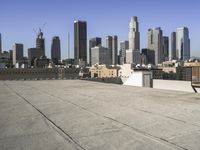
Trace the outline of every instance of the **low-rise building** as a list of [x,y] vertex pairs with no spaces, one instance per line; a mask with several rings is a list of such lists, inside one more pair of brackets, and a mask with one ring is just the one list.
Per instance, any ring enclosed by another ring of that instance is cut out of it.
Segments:
[[0,53],[0,68],[12,68],[13,65],[12,61],[12,57],[11,53],[7,51],[2,51],[4,52]]
[[176,61],[167,61],[163,62],[163,71],[167,73],[177,73],[177,69],[178,67],[182,67],[183,66],[183,62],[179,62],[175,60]]
[[184,66],[191,66],[189,67],[196,66],[200,66],[200,62],[196,61],[198,62],[186,62],[185,61]]
[[152,87],[152,72],[147,70],[135,70],[131,76],[129,77],[127,81],[125,81],[123,85],[135,86],[142,87]]
[[28,54],[29,64],[30,66],[34,66],[34,62],[35,58],[39,59],[44,56],[43,53],[44,53],[43,50],[36,48],[29,48],[28,50]]
[[164,73],[162,69],[157,69],[153,68],[155,69],[151,69],[153,77],[153,79],[163,79],[163,77]]
[[192,69],[192,83],[193,85],[196,84],[194,85],[200,87],[200,66],[193,66]]
[[34,68],[48,68],[50,61],[46,56],[41,56],[39,59],[37,58],[34,59]]
[[95,65],[97,66],[92,66],[90,69],[91,74],[91,78],[97,77],[100,78],[105,78],[118,77],[118,73],[119,67],[110,67],[112,66],[107,67],[106,65]]

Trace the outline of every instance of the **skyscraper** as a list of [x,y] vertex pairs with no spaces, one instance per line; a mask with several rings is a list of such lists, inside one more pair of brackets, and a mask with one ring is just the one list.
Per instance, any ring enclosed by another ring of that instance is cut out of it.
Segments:
[[106,48],[110,49],[111,51],[112,49],[112,36],[106,36]]
[[10,59],[10,63],[13,64],[13,50],[11,50],[13,49],[9,50],[10,57],[9,55]]
[[16,65],[16,63],[22,61],[23,59],[23,44],[15,43],[13,46],[13,65]]
[[187,27],[179,27],[181,28],[177,28],[176,33],[176,55],[179,60],[186,60],[190,59],[190,46],[189,31]]
[[118,37],[115,35],[111,36],[106,36],[106,49],[107,47],[110,51],[111,49],[111,56],[110,54],[111,58],[112,65],[116,65],[118,63],[117,59],[118,61],[117,57],[118,47]]
[[130,49],[129,48],[129,42],[127,41],[124,41],[120,42],[120,53],[119,51],[120,55],[120,60],[119,64],[122,65],[126,62],[126,50]]
[[162,35],[162,31],[160,27],[159,28],[149,29],[147,35],[147,42],[148,40],[147,44],[148,42],[147,48],[151,50],[154,50],[155,52],[155,63],[156,65],[162,63],[163,61],[163,50],[162,43],[163,45],[162,39],[163,41]]
[[87,60],[87,23],[86,21],[82,21],[76,20],[78,21],[74,21],[74,56],[76,63],[85,62],[86,64]]
[[171,60],[176,60],[177,59],[176,52],[176,32],[172,32],[171,35],[171,57],[170,55],[171,59],[170,57]]
[[150,64],[156,65],[155,64],[155,51],[153,50],[146,49],[142,49],[142,53],[141,51],[143,57],[144,56],[145,56],[145,60],[146,60],[144,64],[147,64],[145,65]]
[[136,65],[141,63],[141,59],[140,50],[135,50],[130,49],[126,50],[126,63],[129,64],[135,64]]
[[45,56],[45,39],[43,37],[43,33],[40,28],[39,31],[37,35],[36,42],[36,48],[29,48],[28,50],[28,54],[29,66],[33,66],[34,64],[34,59],[40,59],[40,58]]
[[112,60],[112,65],[114,65],[118,64],[118,38],[115,34],[113,37],[112,35],[112,56],[111,54]]
[[2,53],[2,44],[1,33],[0,34],[0,53]]
[[111,61],[110,56],[111,52],[110,54],[110,49],[103,47],[100,45],[101,46],[96,46],[92,48],[90,49],[92,49],[91,52],[92,52],[91,55],[91,63],[92,65],[96,64],[100,64],[111,65]]
[[43,31],[42,33],[41,29],[39,29],[39,32],[36,39],[36,49],[37,49],[41,51],[41,56],[45,56],[45,39],[43,37]]
[[95,38],[91,38],[89,41],[89,63],[91,66],[91,48],[95,47],[96,46],[100,46],[101,44],[101,38],[97,37],[93,37]]
[[130,31],[129,29],[129,49],[136,50],[140,50],[140,37],[139,28],[139,24],[136,16],[132,16],[134,17],[131,17],[131,19],[129,27]]
[[168,61],[169,59],[169,38],[167,36],[163,36],[163,61]]
[[134,17],[131,17],[131,20],[129,26],[129,49],[126,50],[126,63],[136,64],[140,64],[140,40],[139,25],[138,20],[136,16],[132,16]]
[[51,49],[51,58],[55,65],[56,63],[56,66],[61,59],[61,53],[60,44],[60,40],[58,36],[54,36],[52,40]]

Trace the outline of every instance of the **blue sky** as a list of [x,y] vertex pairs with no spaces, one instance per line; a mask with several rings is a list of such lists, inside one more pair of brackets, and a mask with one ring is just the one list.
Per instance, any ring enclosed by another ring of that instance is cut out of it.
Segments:
[[130,17],[133,16],[138,16],[141,39],[141,48],[146,48],[146,36],[148,28],[161,27],[165,36],[170,36],[171,32],[176,30],[177,27],[183,26],[187,26],[189,29],[191,41],[191,56],[200,56],[200,0],[1,0],[0,11],[0,33],[2,34],[3,50],[7,50],[11,49],[13,43],[24,43],[24,54],[27,55],[27,49],[31,47],[35,47],[35,40],[36,36],[33,30],[33,28],[37,29],[47,23],[43,30],[46,42],[46,53],[49,58],[50,52],[51,40],[53,36],[59,36],[61,40],[62,58],[66,58],[68,53],[67,50],[67,35],[70,31],[71,39],[71,57],[73,57],[73,21],[78,19],[81,20],[86,20],[88,24],[88,39],[97,36],[102,37],[104,43],[106,35],[118,35],[119,41],[128,40],[128,36]]

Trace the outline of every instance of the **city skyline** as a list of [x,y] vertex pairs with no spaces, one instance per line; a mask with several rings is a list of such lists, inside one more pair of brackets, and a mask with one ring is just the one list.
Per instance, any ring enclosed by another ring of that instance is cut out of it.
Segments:
[[[61,0],[56,4],[50,0],[48,4],[45,1],[37,3],[37,1],[32,2],[28,2],[21,0],[12,3],[9,0],[2,3],[2,7],[0,15],[2,22],[0,26],[0,32],[2,35],[2,49],[7,51],[12,48],[13,43],[20,43],[24,44],[25,55],[27,56],[27,49],[35,46],[35,34],[32,29],[41,27],[45,23],[47,23],[43,30],[44,32],[46,51],[47,56],[50,58],[51,44],[51,40],[53,36],[59,36],[61,41],[62,59],[67,58],[68,50],[67,34],[70,32],[71,57],[74,57],[73,50],[73,21],[78,19],[87,21],[88,27],[88,39],[95,37],[101,37],[103,45],[105,45],[105,39],[106,35],[118,35],[118,48],[120,41],[128,40],[129,24],[131,16],[136,16],[139,18],[140,32],[141,35],[140,40],[140,48],[147,48],[147,32],[149,28],[161,27],[165,36],[169,36],[177,27],[185,26],[189,28],[191,41],[191,56],[200,56],[200,45],[198,41],[200,36],[200,32],[197,28],[200,24],[196,19],[197,18],[199,2],[193,3],[180,1],[172,2],[160,2],[156,0],[155,2],[144,1],[138,2],[133,2],[128,0],[123,2],[107,1],[102,0],[99,4],[99,7],[103,6],[106,9],[102,11],[95,11],[97,12],[92,14],[96,6],[90,3],[93,1],[88,0],[84,2],[78,0],[65,2]],[[73,10],[77,2],[82,4],[77,6],[79,11]],[[57,11],[54,15],[51,10],[54,6]],[[12,11],[8,11],[15,6],[19,9],[15,9]],[[110,14],[106,11],[109,7],[111,9]],[[136,6],[131,9],[130,4]],[[120,7],[123,11],[117,11]],[[14,21],[14,25],[10,23]],[[186,8],[183,11],[182,8]],[[107,16],[103,15],[107,13]],[[32,8],[37,8],[36,10]],[[48,6],[48,8],[44,7]]]

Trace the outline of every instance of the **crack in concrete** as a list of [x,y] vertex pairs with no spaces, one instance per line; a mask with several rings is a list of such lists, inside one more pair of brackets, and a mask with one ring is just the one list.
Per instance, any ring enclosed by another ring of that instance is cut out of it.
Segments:
[[[38,112],[47,120],[55,127],[58,129],[56,130],[55,130],[60,136],[61,134],[59,133],[61,132],[66,136],[69,138],[64,137],[65,140],[71,143],[73,143],[83,150],[87,150],[77,142],[67,133],[59,126],[49,118],[40,110],[30,102],[24,97],[22,96],[13,89],[10,87],[5,83],[4,84],[4,85],[19,97],[29,104],[30,105]],[[59,129],[60,132],[58,132]]]

